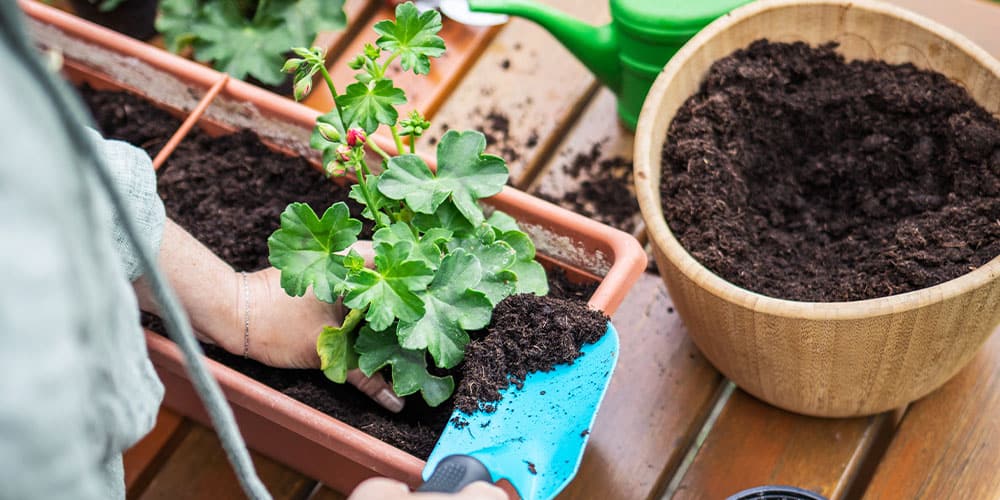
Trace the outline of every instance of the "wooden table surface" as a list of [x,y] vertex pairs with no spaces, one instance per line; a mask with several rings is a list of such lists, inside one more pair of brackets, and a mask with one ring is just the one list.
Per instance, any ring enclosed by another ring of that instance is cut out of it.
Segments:
[[[833,499],[850,498],[1000,498],[1000,336],[993,336],[973,362],[942,389],[904,409],[868,418],[823,419],[800,416],[771,407],[735,388],[708,363],[691,343],[658,275],[644,274],[613,318],[622,338],[621,360],[600,413],[581,470],[561,499],[723,498],[742,489],[763,484],[790,484],[813,490]],[[618,174],[629,175],[633,136],[616,122],[614,98],[552,37],[532,23],[517,18],[498,30],[475,30],[446,23],[447,42],[457,50],[417,92],[416,105],[433,114],[431,138],[450,128],[482,128],[491,139],[490,151],[508,157],[514,185],[557,200],[567,192],[582,192],[584,181],[571,169],[577,157],[615,167]],[[126,479],[130,498],[241,498],[241,494],[214,432],[163,408],[154,432],[126,453]],[[981,0],[893,0],[959,31],[1000,57],[1000,5]],[[255,455],[258,472],[276,499],[336,499],[344,496],[264,456]],[[606,1],[544,0],[589,22],[605,22],[610,18]],[[364,7],[373,0],[348,0],[367,27],[380,6]],[[636,214],[621,227],[642,238],[641,221]],[[600,208],[583,202],[574,206],[586,215],[601,218]],[[344,40],[340,46],[358,48],[357,40]],[[322,95],[309,101],[321,107]]]

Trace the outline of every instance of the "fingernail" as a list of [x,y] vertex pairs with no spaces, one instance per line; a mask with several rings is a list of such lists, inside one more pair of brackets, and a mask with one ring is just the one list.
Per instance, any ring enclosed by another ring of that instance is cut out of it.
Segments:
[[405,401],[397,396],[389,389],[383,389],[377,393],[374,398],[378,403],[393,413],[398,413],[403,409]]

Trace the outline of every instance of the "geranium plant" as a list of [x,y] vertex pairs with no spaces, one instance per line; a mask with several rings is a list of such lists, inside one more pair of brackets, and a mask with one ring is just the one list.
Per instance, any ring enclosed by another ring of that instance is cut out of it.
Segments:
[[319,32],[340,30],[346,25],[346,19],[342,9],[343,0],[161,0],[156,27],[164,36],[167,47],[175,53],[191,47],[197,60],[212,63],[213,67],[241,79],[251,76],[266,84],[279,86],[286,76],[280,70],[289,47],[310,44]]
[[[301,297],[310,286],[318,299],[332,304],[341,299],[349,311],[340,327],[326,327],[316,343],[326,377],[343,384],[348,371],[358,366],[368,376],[390,364],[394,391],[401,396],[420,392],[429,405],[436,406],[450,397],[455,386],[451,376],[438,376],[428,372],[428,361],[440,369],[452,369],[462,361],[470,330],[486,327],[495,305],[513,293],[548,293],[545,271],[535,259],[535,246],[510,216],[494,210],[487,218],[477,200],[499,193],[509,177],[504,159],[484,153],[486,142],[483,133],[448,131],[437,144],[437,171],[432,170],[415,151],[417,140],[430,125],[416,110],[400,120],[397,107],[406,103],[406,95],[385,74],[393,62],[419,75],[429,72],[430,58],[442,55],[445,43],[437,34],[441,27],[440,15],[432,10],[421,13],[411,2],[396,7],[396,19],[375,24],[379,38],[349,63],[358,72],[355,81],[338,94],[318,49],[296,48],[283,69],[295,74],[295,96],[306,94],[319,72],[335,97],[334,109],[318,118],[311,145],[321,151],[329,175],[353,175],[350,197],[365,207],[362,215],[373,223],[374,268],[366,268],[364,258],[351,248],[362,228],[362,221],[351,218],[346,204],[339,201],[319,216],[307,204],[293,203],[281,215],[281,226],[269,239],[270,262],[281,271],[281,284],[288,294]],[[388,129],[400,154],[391,155],[367,137],[381,128]],[[380,167],[372,169],[364,160],[369,149],[381,158]],[[409,136],[409,147],[404,149],[403,138]]]

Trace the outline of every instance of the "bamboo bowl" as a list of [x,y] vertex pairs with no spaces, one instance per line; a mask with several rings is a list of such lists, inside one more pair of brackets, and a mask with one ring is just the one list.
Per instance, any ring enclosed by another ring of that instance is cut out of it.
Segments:
[[867,415],[903,406],[938,388],[970,360],[1000,321],[1000,257],[952,281],[908,293],[863,301],[828,303],[781,300],[754,293],[729,283],[702,266],[675,240],[660,209],[661,151],[667,131],[677,109],[696,91],[712,63],[762,37],[785,42],[801,40],[814,45],[833,40],[840,42],[839,52],[849,59],[881,59],[891,63],[913,62],[916,66],[941,72],[966,88],[975,100],[995,115],[1000,113],[1000,62],[956,32],[897,7],[866,0],[762,0],[737,9],[707,27],[676,54],[652,86],[642,110],[636,135],[634,174],[638,199],[661,275],[696,345],[723,374],[749,393],[778,407],[809,415],[835,417]]

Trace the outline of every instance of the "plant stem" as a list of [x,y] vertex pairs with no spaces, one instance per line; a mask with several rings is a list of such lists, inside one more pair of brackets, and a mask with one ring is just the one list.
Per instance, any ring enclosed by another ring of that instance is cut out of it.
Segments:
[[368,187],[365,171],[367,168],[362,159],[361,163],[356,170],[358,174],[358,185],[360,186],[365,203],[372,215],[377,229],[383,227],[378,216],[378,211],[375,204]]
[[416,142],[417,136],[411,134],[410,139],[410,145],[409,143],[410,154],[416,154]]
[[346,129],[349,125],[344,120],[343,112],[337,100],[337,92],[331,76],[324,64],[320,63],[319,65],[321,73],[330,91],[333,102],[342,126]]
[[383,150],[378,146],[372,138],[369,138],[366,143],[372,150],[378,154],[387,162],[392,158]]
[[391,55],[385,62],[380,69],[379,74],[379,78],[384,77],[385,73],[392,62],[399,56],[399,51]]
[[268,2],[267,0],[259,0],[251,23],[256,24],[258,22],[262,12],[266,10],[266,6]]
[[398,133],[396,126],[393,125],[389,127],[396,146],[397,154],[403,153],[404,147],[401,138]]

